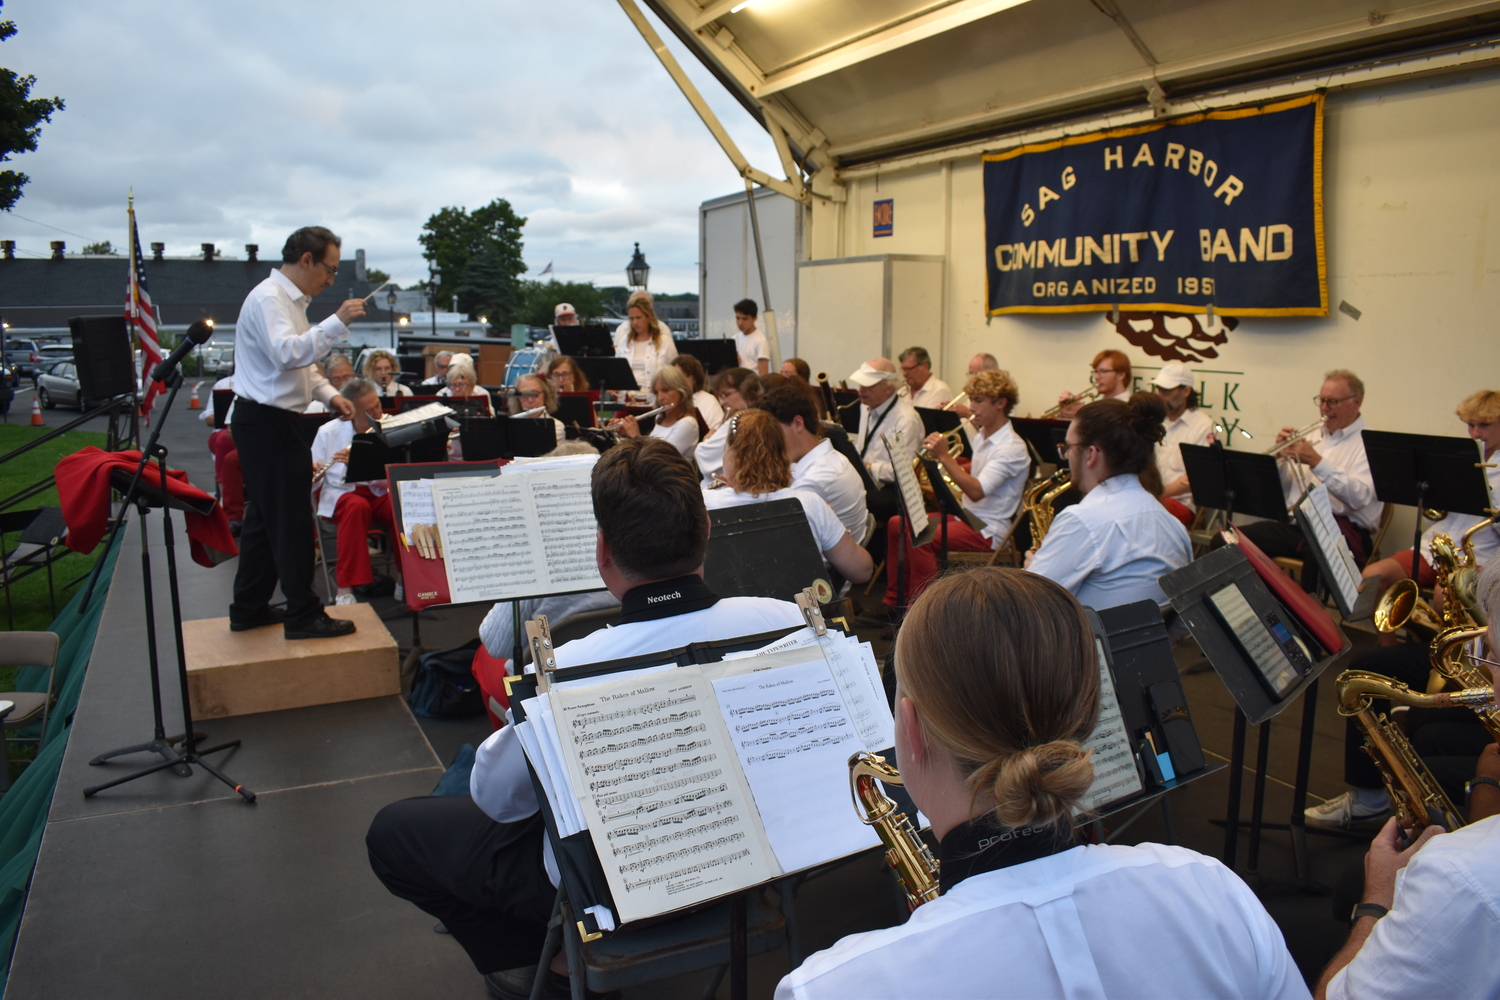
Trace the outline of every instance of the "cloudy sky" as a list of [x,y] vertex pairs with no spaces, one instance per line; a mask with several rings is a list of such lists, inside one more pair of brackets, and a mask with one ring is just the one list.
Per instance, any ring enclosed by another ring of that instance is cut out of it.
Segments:
[[[615,0],[439,0],[422,7],[379,0],[236,4],[189,0],[6,0],[0,15],[15,21],[20,34],[0,45],[0,66],[38,78],[32,96],[61,96],[68,105],[42,131],[40,148],[10,163],[33,178],[10,215],[0,214],[0,238],[14,239],[23,253],[44,255],[55,238],[74,252],[90,241],[126,242],[126,193],[133,186],[143,242],[164,241],[169,255],[191,255],[206,241],[237,257],[249,242],[274,255],[289,231],[303,224],[327,224],[343,237],[346,257],[356,248],[405,284],[426,274],[417,238],[426,219],[442,206],[476,207],[503,196],[525,217],[525,258],[533,275],[551,261],[559,279],[619,284],[636,240],[651,263],[653,291],[697,291],[697,207],[702,200],[740,190],[744,185]],[[672,39],[674,50],[754,165],[779,174],[772,143],[761,130]]]

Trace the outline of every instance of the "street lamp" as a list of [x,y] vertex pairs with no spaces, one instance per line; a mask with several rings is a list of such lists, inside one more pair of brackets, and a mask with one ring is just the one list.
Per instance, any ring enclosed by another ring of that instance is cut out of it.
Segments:
[[648,280],[650,268],[640,250],[639,244],[637,241],[632,259],[628,264],[626,270],[628,287],[646,289]]
[[395,321],[395,310],[398,299],[397,292],[393,289],[387,293],[386,300],[388,307],[391,335],[391,344],[393,350],[396,346]]

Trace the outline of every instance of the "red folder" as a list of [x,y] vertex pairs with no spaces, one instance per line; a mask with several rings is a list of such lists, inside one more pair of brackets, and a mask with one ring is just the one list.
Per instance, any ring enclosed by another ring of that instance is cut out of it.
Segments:
[[[417,611],[432,606],[452,603],[446,575],[446,562],[442,559],[429,559],[419,556],[414,546],[408,545],[403,533],[399,533],[396,542],[397,555],[402,571],[405,600],[410,610]],[[397,522],[402,523],[398,482],[403,479],[433,478],[437,475],[462,475],[465,468],[472,468],[475,475],[495,470],[509,460],[493,460],[480,462],[456,462],[402,465],[387,465],[388,485]]]
[[1227,542],[1237,545],[1275,596],[1331,655],[1343,649],[1344,635],[1325,607],[1309,594],[1268,557],[1246,536],[1240,534],[1231,526],[1224,529],[1222,535]]

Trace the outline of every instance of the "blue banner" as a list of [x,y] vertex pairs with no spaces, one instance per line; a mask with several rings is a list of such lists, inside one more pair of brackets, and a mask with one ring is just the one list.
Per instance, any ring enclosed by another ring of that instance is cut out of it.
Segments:
[[1209,305],[1227,316],[1328,315],[1322,188],[1322,94],[1282,102],[1088,134],[984,157],[988,313],[1113,311],[1203,312]]

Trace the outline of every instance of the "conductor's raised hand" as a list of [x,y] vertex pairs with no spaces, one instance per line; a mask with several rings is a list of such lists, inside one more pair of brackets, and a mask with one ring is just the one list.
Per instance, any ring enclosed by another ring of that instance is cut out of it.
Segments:
[[327,404],[330,410],[346,420],[352,419],[355,413],[355,407],[352,401],[341,395],[335,395]]
[[336,314],[340,321],[346,325],[366,315],[366,305],[364,299],[350,299],[343,302],[337,310]]

